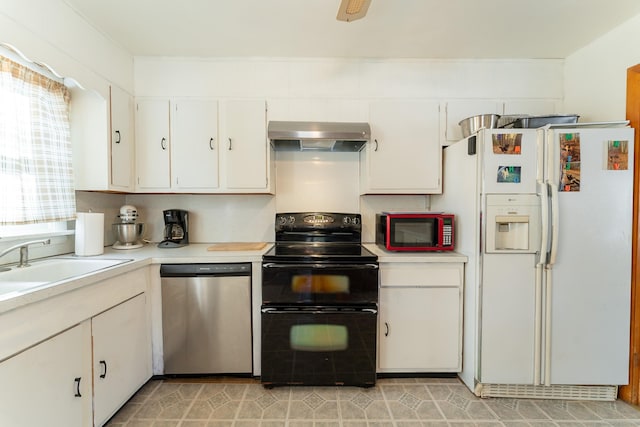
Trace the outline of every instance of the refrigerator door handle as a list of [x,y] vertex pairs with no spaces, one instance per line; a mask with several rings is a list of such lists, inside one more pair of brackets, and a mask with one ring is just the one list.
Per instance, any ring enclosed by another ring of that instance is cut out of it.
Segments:
[[541,238],[538,264],[543,265],[547,263],[548,252],[547,252],[549,237],[549,196],[548,185],[545,183],[539,182],[541,202]]
[[544,377],[544,385],[551,385],[551,380],[551,326],[552,318],[551,314],[552,302],[552,272],[550,268],[545,268],[545,281],[546,285],[545,294],[545,342]]
[[558,187],[554,184],[550,184],[551,192],[551,220],[552,218],[551,229],[552,233],[551,238],[551,246],[548,264],[552,265],[556,263],[558,243],[559,225],[559,212],[558,205],[559,201],[558,196]]
[[542,377],[541,369],[542,365],[541,359],[542,357],[542,290],[543,265],[539,263],[536,267],[535,298],[535,307],[534,330],[534,385],[541,385]]

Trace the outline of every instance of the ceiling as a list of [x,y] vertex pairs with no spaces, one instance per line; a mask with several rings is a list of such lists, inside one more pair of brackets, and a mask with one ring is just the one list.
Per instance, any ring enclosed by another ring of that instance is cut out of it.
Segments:
[[337,21],[338,0],[63,0],[97,29],[134,56],[243,57],[345,57],[368,58],[564,58],[640,12],[639,0],[372,0],[366,17],[349,23]]

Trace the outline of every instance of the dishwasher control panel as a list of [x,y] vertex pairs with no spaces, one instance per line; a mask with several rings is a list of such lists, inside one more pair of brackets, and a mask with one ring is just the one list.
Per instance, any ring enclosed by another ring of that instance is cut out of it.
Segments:
[[251,263],[214,263],[200,264],[196,263],[194,264],[162,264],[160,270],[161,277],[188,277],[197,276],[220,275],[251,275]]

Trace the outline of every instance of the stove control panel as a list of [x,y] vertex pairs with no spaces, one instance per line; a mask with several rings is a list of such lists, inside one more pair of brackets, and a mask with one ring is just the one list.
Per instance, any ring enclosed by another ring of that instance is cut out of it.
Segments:
[[321,214],[311,214],[313,215],[308,215],[303,218],[303,222],[307,224],[314,225],[318,225],[331,224],[335,221],[333,217],[329,215]]
[[275,229],[276,233],[283,231],[294,232],[318,231],[327,232],[333,230],[351,233],[359,233],[361,229],[361,214],[345,213],[304,212],[306,213],[280,213],[276,214],[275,223]]
[[276,219],[276,223],[281,225],[285,225],[290,224],[290,225],[294,224],[296,220],[294,216],[290,215],[288,216],[277,216]]

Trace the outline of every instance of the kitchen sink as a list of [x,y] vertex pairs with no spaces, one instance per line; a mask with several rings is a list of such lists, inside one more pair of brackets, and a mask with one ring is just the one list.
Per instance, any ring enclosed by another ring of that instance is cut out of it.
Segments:
[[10,293],[14,293],[23,292],[32,288],[81,276],[131,261],[130,259],[93,259],[71,258],[53,258],[49,259],[31,261],[31,266],[20,268],[14,267],[7,271],[0,271],[0,295],[5,296]]

